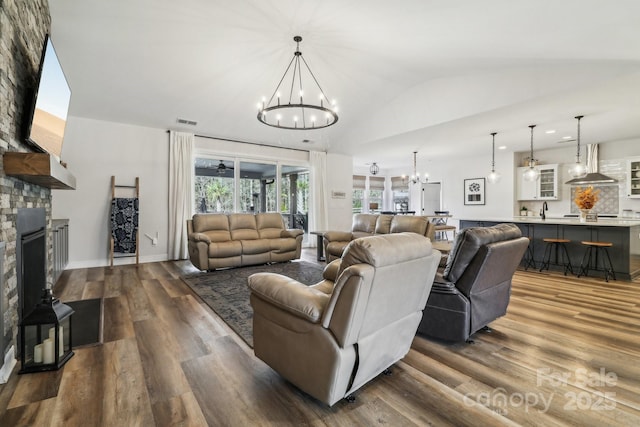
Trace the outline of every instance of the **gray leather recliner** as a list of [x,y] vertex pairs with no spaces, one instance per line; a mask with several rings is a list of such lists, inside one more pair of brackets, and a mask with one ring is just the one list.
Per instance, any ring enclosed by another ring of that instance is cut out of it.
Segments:
[[416,334],[441,255],[439,251],[433,250],[429,239],[415,233],[396,233],[356,239],[349,244],[342,259],[335,260],[325,268],[323,281],[313,286],[307,286],[287,277],[271,273],[258,273],[249,277],[250,299],[254,311],[253,326],[255,355],[300,389],[330,406],[359,388],[406,355]]
[[424,335],[448,341],[466,341],[474,333],[505,314],[510,300],[512,277],[529,243],[528,239],[522,236],[520,229],[514,224],[499,224],[492,227],[480,227],[464,229],[457,235],[444,270],[437,272],[418,332]]

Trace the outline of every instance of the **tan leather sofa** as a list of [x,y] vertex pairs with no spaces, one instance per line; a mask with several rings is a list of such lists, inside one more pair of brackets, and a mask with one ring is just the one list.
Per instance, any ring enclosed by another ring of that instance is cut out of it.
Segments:
[[415,216],[375,214],[353,214],[352,230],[347,232],[341,231],[331,231],[325,232],[323,237],[324,251],[327,263],[332,261],[341,257],[347,245],[353,240],[362,237],[366,237],[374,235],[404,232],[413,232],[427,237],[433,242],[435,234],[434,224],[432,224],[426,216]]
[[260,213],[255,214],[195,214],[191,220],[187,220],[188,244],[189,257],[194,266],[202,270],[212,270],[220,268],[289,261],[300,257],[303,234],[303,230],[297,229],[285,229],[283,218],[280,213]]
[[406,355],[413,340],[429,294],[441,253],[432,249],[431,242],[423,236],[413,233],[400,233],[374,236],[355,240],[349,244],[342,258],[327,265],[324,272],[324,280],[313,286],[307,286],[287,277],[271,273],[258,273],[249,277],[250,301],[254,311],[253,324],[254,354],[292,383],[308,394],[330,406],[352,393]]
[[510,298],[512,278],[529,243],[515,224],[507,223],[488,227],[463,228],[457,235],[443,271],[438,271],[424,313],[423,319],[418,329],[420,334],[448,341],[462,341],[469,340],[470,336],[506,313]]

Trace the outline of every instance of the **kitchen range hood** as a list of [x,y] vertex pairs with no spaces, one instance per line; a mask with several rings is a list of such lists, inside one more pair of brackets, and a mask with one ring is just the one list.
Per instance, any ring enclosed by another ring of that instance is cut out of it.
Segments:
[[618,182],[617,180],[598,172],[598,160],[599,156],[598,151],[598,144],[589,144],[587,147],[587,174],[583,177],[575,178],[568,181],[564,184],[575,185],[588,185],[597,184],[601,185],[610,184],[614,184]]

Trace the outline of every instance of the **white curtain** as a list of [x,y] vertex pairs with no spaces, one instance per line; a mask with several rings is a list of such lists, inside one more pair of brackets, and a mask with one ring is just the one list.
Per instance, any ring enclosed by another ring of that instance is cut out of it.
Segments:
[[170,259],[188,259],[186,222],[191,216],[193,203],[192,199],[193,187],[193,156],[194,134],[170,131],[169,179],[169,223],[168,254]]
[[[328,198],[326,168],[326,152],[310,151],[310,165],[311,167],[310,180],[311,189],[310,194],[310,200],[309,231],[323,231],[328,229],[328,207],[327,202]],[[309,247],[317,247],[316,239],[309,239]]]

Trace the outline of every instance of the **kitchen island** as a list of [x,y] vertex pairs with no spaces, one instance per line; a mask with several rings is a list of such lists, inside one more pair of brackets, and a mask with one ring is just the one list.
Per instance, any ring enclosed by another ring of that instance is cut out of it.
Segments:
[[[572,241],[566,245],[574,272],[578,273],[586,248],[580,241],[599,241],[610,242],[614,245],[608,249],[617,279],[631,280],[640,274],[640,220],[628,219],[600,219],[596,222],[582,222],[577,218],[549,218],[543,219],[539,217],[513,217],[507,218],[473,219],[460,219],[460,229],[481,226],[490,226],[500,223],[510,222],[515,224],[521,229],[523,236],[530,237],[534,260],[538,269],[541,264],[545,249],[544,238],[562,238]],[[555,266],[560,271],[561,267]]]

